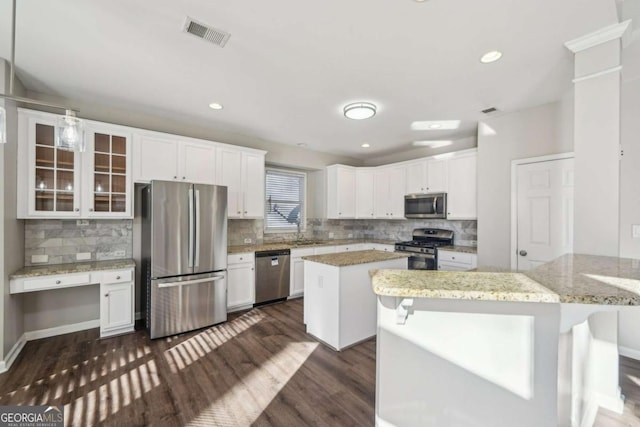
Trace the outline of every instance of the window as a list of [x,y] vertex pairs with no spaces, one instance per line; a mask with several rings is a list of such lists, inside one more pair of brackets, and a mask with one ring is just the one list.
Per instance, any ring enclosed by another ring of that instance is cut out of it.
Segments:
[[265,227],[265,231],[276,232],[294,232],[298,230],[298,224],[301,231],[305,229],[305,222],[306,218],[305,207],[305,199],[306,177],[306,173],[274,169],[266,169],[266,180]]

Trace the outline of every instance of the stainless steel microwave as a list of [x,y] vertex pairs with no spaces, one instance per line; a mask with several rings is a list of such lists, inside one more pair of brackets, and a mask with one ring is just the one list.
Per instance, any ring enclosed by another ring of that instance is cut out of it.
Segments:
[[447,193],[428,193],[426,194],[410,194],[405,196],[405,207],[404,209],[406,218],[414,218],[423,219],[427,218],[432,219],[446,219],[447,215]]

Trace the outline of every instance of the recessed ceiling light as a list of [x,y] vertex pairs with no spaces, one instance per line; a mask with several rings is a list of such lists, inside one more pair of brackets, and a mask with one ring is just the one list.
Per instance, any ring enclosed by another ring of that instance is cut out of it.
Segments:
[[210,108],[215,110],[219,110],[223,109],[223,105],[219,103],[217,103],[213,102],[215,103],[210,103],[209,106]]
[[370,144],[366,143],[361,144],[361,147],[364,148],[369,148],[370,146]]
[[480,62],[485,63],[485,64],[494,62],[498,60],[502,57],[503,53],[497,50],[493,50],[488,52],[481,56],[480,61]]
[[373,117],[376,113],[377,108],[375,104],[367,102],[357,102],[346,105],[343,110],[344,116],[350,119],[359,120],[367,119]]
[[450,130],[459,128],[460,124],[460,120],[443,120],[441,121],[415,121],[411,123],[411,130]]
[[307,143],[297,143],[297,146],[302,147],[306,147],[307,145]]
[[437,148],[452,145],[454,141],[450,140],[423,140],[419,141],[415,141],[411,144],[414,146],[421,146],[433,148]]

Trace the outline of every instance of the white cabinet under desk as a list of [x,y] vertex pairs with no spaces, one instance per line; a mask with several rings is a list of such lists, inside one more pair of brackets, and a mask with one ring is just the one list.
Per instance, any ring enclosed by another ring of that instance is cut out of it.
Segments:
[[134,331],[135,316],[134,311],[134,279],[135,263],[131,260],[114,260],[72,264],[66,264],[26,267],[10,276],[10,294],[16,294],[95,285],[100,286],[100,310],[99,314],[100,328],[100,336],[105,337]]

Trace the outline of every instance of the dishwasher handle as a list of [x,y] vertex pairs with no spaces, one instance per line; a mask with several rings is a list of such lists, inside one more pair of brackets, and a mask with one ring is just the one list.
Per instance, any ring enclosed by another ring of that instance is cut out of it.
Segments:
[[258,258],[267,257],[288,256],[290,255],[290,250],[286,250],[262,251],[255,252],[255,257]]

